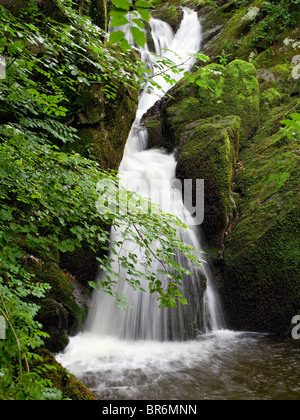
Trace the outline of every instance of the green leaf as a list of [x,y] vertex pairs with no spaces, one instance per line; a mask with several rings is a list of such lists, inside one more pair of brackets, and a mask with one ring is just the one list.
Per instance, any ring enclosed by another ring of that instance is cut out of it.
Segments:
[[145,33],[138,28],[136,27],[131,27],[130,29],[134,39],[135,43],[143,48],[147,41]]
[[298,122],[291,120],[283,120],[280,122],[286,125],[295,129],[295,130],[299,130],[300,128],[300,126]]
[[4,221],[9,221],[13,220],[12,211],[11,209],[6,210],[2,209],[0,211],[0,219]]
[[128,0],[111,0],[113,4],[116,8],[121,9],[128,11],[130,7],[128,2],[126,1]]
[[110,12],[110,16],[113,17],[117,17],[121,18],[122,17],[126,17],[126,16],[128,12],[125,10],[117,8],[113,8]]
[[294,120],[299,121],[300,121],[300,113],[294,113],[289,116]]
[[146,27],[145,26],[144,23],[139,19],[135,18],[133,19],[132,20],[133,24],[134,23],[142,29]]
[[110,25],[113,26],[122,26],[127,24],[128,23],[128,19],[124,16],[120,16],[122,17],[113,17],[111,20]]
[[121,42],[120,45],[123,51],[125,52],[129,50],[130,48],[131,50],[131,46],[128,41],[124,38]]
[[149,10],[144,8],[137,8],[137,10],[139,13],[142,19],[146,21],[147,22],[151,21],[150,20],[150,15],[151,17]]
[[96,290],[100,289],[99,288],[99,286],[93,281],[89,281],[88,283],[90,287],[91,287]]
[[187,305],[187,299],[185,298],[179,298],[179,300],[178,298],[179,302],[183,304],[183,305]]
[[135,3],[135,7],[138,8],[149,8],[151,7],[151,3],[148,2],[144,0],[137,0]]
[[123,31],[115,31],[110,33],[109,42],[111,44],[113,44],[122,41],[125,37],[125,35]]

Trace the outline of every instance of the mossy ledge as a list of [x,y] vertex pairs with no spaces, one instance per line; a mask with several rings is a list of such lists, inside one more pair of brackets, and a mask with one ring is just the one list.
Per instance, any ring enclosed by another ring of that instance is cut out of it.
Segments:
[[30,368],[33,369],[38,369],[41,364],[46,365],[51,368],[42,370],[41,375],[44,378],[51,381],[53,387],[60,390],[62,393],[62,400],[94,400],[96,399],[93,393],[80,381],[72,374],[69,372],[58,363],[55,358],[50,352],[50,351],[44,348],[40,348],[36,352],[42,360],[32,360]]

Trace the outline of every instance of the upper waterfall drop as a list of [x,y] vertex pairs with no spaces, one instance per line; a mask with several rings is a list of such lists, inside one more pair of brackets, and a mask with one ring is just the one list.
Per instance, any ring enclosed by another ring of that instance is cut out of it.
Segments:
[[[198,18],[197,13],[187,8],[183,8],[183,18],[180,26],[176,34],[172,29],[168,23],[159,19],[151,18],[150,21],[151,34],[155,50],[155,55],[151,55],[147,44],[144,48],[140,48],[142,60],[147,63],[150,69],[154,72],[154,67],[159,57],[163,57],[173,63],[182,71],[175,73],[165,65],[162,65],[158,74],[153,76],[153,81],[161,87],[153,86],[149,83],[145,86],[140,96],[135,122],[134,122],[125,147],[124,156],[129,156],[137,152],[144,150],[147,146],[147,135],[144,129],[140,125],[140,121],[143,115],[159,100],[165,95],[172,86],[161,74],[167,73],[175,81],[179,81],[182,77],[184,72],[190,70],[196,61],[192,54],[198,53],[200,49],[202,40],[202,29]],[[126,31],[128,40],[131,35],[128,27]],[[150,94],[148,91],[149,87],[151,90]]]
[[[188,264],[187,268],[194,273],[192,278],[186,278],[182,286],[183,295],[188,298],[189,305],[178,308],[168,308],[160,309],[155,296],[151,294],[132,289],[126,282],[119,282],[118,289],[118,294],[122,295],[126,294],[129,298],[129,306],[126,311],[121,311],[112,297],[98,291],[95,293],[88,319],[88,331],[99,336],[112,336],[120,338],[139,340],[181,340],[193,338],[201,327],[203,332],[223,327],[215,294],[212,285],[210,272],[208,267],[196,267],[185,261],[178,255],[178,261],[182,264]],[[123,158],[119,168],[121,182],[126,189],[137,193],[161,205],[162,210],[178,215],[184,221],[188,220],[188,215],[181,198],[173,195],[173,183],[175,179],[176,160],[174,154],[168,154],[161,150],[147,150],[147,130],[139,123],[144,113],[172,87],[160,74],[153,77],[155,81],[162,89],[154,88],[149,94],[147,85],[140,96],[136,119],[133,125],[126,144]],[[150,18],[151,33],[155,47],[155,55],[150,54],[147,46],[141,50],[142,57],[146,57],[149,66],[153,69],[159,56],[172,60],[182,72],[173,73],[171,68],[163,67],[160,72],[169,72],[173,79],[177,81],[182,78],[184,72],[189,71],[196,61],[192,54],[198,53],[200,49],[202,32],[197,13],[187,8],[183,8],[183,19],[178,30],[175,34],[168,24],[158,19]],[[198,236],[195,231],[190,230],[182,233],[186,242],[198,249],[202,249]],[[116,250],[119,255],[126,256],[135,245],[127,242],[123,249]],[[121,232],[117,230],[111,233],[111,239],[116,240],[121,237]],[[156,188],[151,190],[151,182],[155,179]],[[205,282],[207,286],[204,299],[200,298],[203,294]],[[148,289],[147,281],[141,284],[144,289]],[[120,268],[121,272],[126,278],[126,272]],[[203,255],[199,253],[199,259],[203,259]],[[153,269],[159,269],[159,265]]]

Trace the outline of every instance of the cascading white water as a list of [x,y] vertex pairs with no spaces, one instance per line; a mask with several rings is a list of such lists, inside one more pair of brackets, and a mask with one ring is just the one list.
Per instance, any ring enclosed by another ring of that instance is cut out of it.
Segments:
[[[119,309],[114,299],[101,291],[95,292],[87,321],[86,331],[70,339],[70,343],[63,353],[58,356],[58,360],[91,387],[98,390],[106,387],[110,389],[123,388],[123,378],[127,371],[151,370],[152,362],[161,354],[167,365],[173,361],[182,359],[182,351],[188,352],[190,347],[193,356],[197,343],[193,341],[199,333],[217,332],[224,328],[222,313],[217,296],[213,288],[212,279],[208,264],[203,263],[201,267],[187,267],[194,274],[184,279],[181,291],[188,301],[188,305],[175,308],[160,308],[154,295],[133,289],[124,282],[120,282],[118,292],[121,295],[128,293],[130,306],[124,311]],[[128,138],[120,168],[121,181],[128,190],[150,197],[152,201],[160,204],[163,209],[173,213],[185,220],[190,216],[183,204],[181,196],[174,195],[173,185],[175,178],[176,160],[174,154],[168,154],[161,150],[147,150],[147,132],[140,122],[143,115],[170,87],[160,75],[158,83],[164,88],[147,94],[147,88],[141,95],[136,118]],[[184,16],[179,29],[175,35],[169,25],[157,19],[151,19],[152,35],[157,55],[165,54],[185,70],[189,70],[195,62],[190,54],[199,52],[201,41],[201,27],[196,13],[188,9],[183,9]],[[196,230],[184,230],[184,241],[198,249],[202,249],[201,242]],[[138,254],[137,244],[125,243],[121,252],[133,251]],[[150,66],[154,64],[146,47],[142,53]],[[117,239],[119,231],[112,231],[112,239]],[[176,257],[182,265],[186,264],[181,255]],[[157,188],[153,189],[148,186],[154,181]],[[178,346],[179,342],[183,343],[186,339],[186,347]],[[171,74],[180,80],[182,74]],[[144,289],[148,289],[147,285],[140,284]],[[203,260],[203,253],[198,257]]]
[[[129,296],[129,307],[122,312],[112,298],[100,291],[95,294],[93,302],[93,307],[90,311],[88,319],[88,331],[101,336],[109,335],[125,339],[178,340],[188,339],[195,336],[199,330],[205,331],[216,330],[223,326],[216,296],[212,288],[210,271],[208,267],[195,268],[190,264],[186,267],[193,272],[192,278],[186,278],[183,284],[183,294],[189,301],[188,306],[183,308],[159,309],[155,295],[134,290],[126,282],[120,282],[118,288],[118,294]],[[168,154],[161,150],[147,150],[147,132],[140,122],[143,114],[171,87],[160,74],[154,77],[161,88],[148,93],[146,88],[141,95],[136,118],[126,144],[123,158],[119,170],[122,182],[128,191],[134,191],[158,204],[166,211],[172,211],[186,222],[188,214],[180,197],[174,195],[172,187],[175,176],[176,161],[173,154]],[[181,25],[175,35],[170,26],[161,20],[151,19],[150,24],[156,55],[166,57],[174,62],[185,71],[189,70],[195,61],[191,54],[199,52],[201,41],[201,27],[196,13],[188,9],[183,8],[184,15]],[[198,249],[202,249],[195,231],[184,232],[186,242]],[[148,51],[147,46],[142,52],[143,57],[152,69],[156,59]],[[138,247],[130,243],[126,243],[122,250],[117,249],[118,255],[124,255]],[[111,233],[112,239],[116,241],[119,234],[118,230]],[[179,80],[182,76],[182,72],[171,76]],[[125,278],[126,271],[119,267],[121,275]],[[141,285],[145,290],[149,289],[145,281]],[[206,283],[206,289],[203,300],[201,299]],[[202,253],[198,258],[203,259]],[[156,189],[152,189],[155,182]],[[186,261],[181,262],[186,265]]]
[[[189,306],[191,310],[172,318],[168,312],[159,310],[156,303],[149,300],[147,294],[134,291],[130,295],[134,309],[124,312],[118,309],[111,298],[98,292],[94,297],[95,308],[90,312],[88,330],[70,338],[70,343],[63,353],[57,354],[57,360],[87,385],[95,394],[96,398],[103,400],[127,399],[134,400],[191,400],[214,399],[270,399],[278,397],[282,399],[284,389],[291,398],[299,399],[299,348],[292,345],[280,344],[276,338],[258,334],[229,331],[225,329],[218,298],[215,292],[208,264],[203,264],[202,269],[196,272],[192,282],[185,285],[189,296]],[[149,95],[144,92],[141,97],[137,118],[129,136],[120,170],[123,174],[123,181],[134,190],[141,185],[145,186],[144,192],[148,192],[147,184],[154,176],[159,182],[159,187],[152,192],[151,199],[159,202],[159,192],[168,198],[175,174],[175,157],[158,150],[147,150],[147,133],[140,124],[141,116],[157,99],[161,92]],[[151,24],[156,52],[160,53],[162,47],[181,49],[181,55],[198,50],[201,40],[201,32],[196,14],[185,9],[183,23],[175,36],[168,25],[152,18]],[[193,334],[194,324],[203,325],[203,334],[191,340],[181,340]],[[173,208],[184,217],[186,213],[181,201],[175,196]],[[202,249],[197,233],[193,232],[186,239],[197,248]],[[203,300],[201,279],[205,279],[206,287]],[[145,48],[143,58],[150,60],[150,55]],[[173,341],[168,341],[170,330]],[[166,92],[169,86],[163,85]],[[270,383],[270,376],[275,380]],[[171,205],[168,199],[166,205]],[[142,183],[136,181],[143,179]]]

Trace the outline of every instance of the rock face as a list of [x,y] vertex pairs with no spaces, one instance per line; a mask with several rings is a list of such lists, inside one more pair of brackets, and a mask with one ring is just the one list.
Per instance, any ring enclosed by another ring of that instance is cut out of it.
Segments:
[[[299,228],[300,212],[299,189],[299,140],[288,137],[281,129],[281,121],[291,114],[300,112],[299,97],[300,89],[299,66],[300,7],[280,0],[276,5],[259,0],[244,2],[226,2],[202,5],[192,1],[188,5],[197,9],[203,32],[202,52],[210,57],[212,63],[205,68],[216,73],[195,73],[195,83],[191,84],[186,78],[170,91],[172,98],[165,98],[154,106],[143,119],[149,134],[149,147],[163,147],[170,152],[175,150],[178,158],[177,176],[181,178],[205,178],[205,217],[201,227],[205,235],[212,262],[212,268],[223,298],[228,326],[235,329],[270,332],[282,335],[289,333],[292,317],[299,312],[300,305],[299,256]],[[213,91],[196,86],[201,79],[209,82]]]
[[[262,79],[253,64],[239,59],[231,62],[226,66],[211,64],[205,68],[213,72],[208,76],[200,70],[195,75],[195,83],[191,84],[186,78],[171,90],[171,98],[165,98],[148,111],[143,120],[149,134],[149,147],[163,147],[169,151],[176,151],[178,159],[176,174],[181,179],[205,179],[205,210],[204,221],[201,227],[208,245],[214,271],[224,302],[228,325],[232,328],[269,332],[283,334],[287,332],[292,318],[300,309],[299,248],[296,243],[299,232],[299,146],[296,139],[291,141],[280,128],[280,121],[293,112],[299,112],[299,99],[292,99],[297,85],[282,76],[271,81]],[[196,84],[200,79],[212,81],[213,91],[201,88]]]
[[232,182],[239,148],[244,147],[248,142],[260,123],[259,108],[260,95],[258,83],[253,65],[240,60],[236,60],[226,67],[214,64],[209,65],[205,74],[200,70],[195,76],[195,80],[204,82],[204,77],[208,77],[207,83],[213,83],[214,90],[205,89],[195,83],[191,84],[187,79],[171,90],[172,98],[154,106],[146,115],[143,121],[148,130],[150,147],[164,147],[170,151],[176,149],[178,156],[178,161],[176,175],[181,179],[205,179],[205,214],[202,228],[207,242],[214,252],[222,247],[223,239],[225,230],[233,211]]
[[[239,218],[232,226],[225,241],[224,262],[224,299],[230,315],[230,322],[234,327],[283,334],[287,331],[293,317],[300,309],[300,288],[299,273],[300,265],[299,242],[300,209],[299,186],[299,142],[289,139],[280,131],[279,122],[288,113],[300,111],[300,103],[299,99],[288,104],[275,107],[271,110],[258,133],[253,137],[251,147],[243,150],[240,154],[240,169],[237,173],[235,190],[239,193]],[[278,93],[270,92],[270,96],[277,98]]]
[[223,241],[225,227],[228,223],[232,213],[231,190],[233,171],[234,166],[236,162],[240,129],[240,121],[239,117],[234,116],[225,118],[215,117],[196,121],[187,126],[190,135],[182,149],[178,159],[176,172],[176,176],[183,181],[185,179],[204,179],[205,183],[204,192],[204,221],[202,225],[202,229],[206,238],[209,238],[209,244],[221,248]]
[[83,87],[80,93],[79,104],[81,110],[76,117],[76,123],[81,140],[76,145],[76,150],[84,156],[96,158],[104,170],[111,169],[117,169],[121,161],[125,144],[130,130],[136,114],[138,99],[138,93],[132,89],[120,87],[117,92],[114,100],[106,98],[103,91],[103,86],[96,84]]
[[[61,257],[55,249],[47,255],[37,249],[31,249],[27,246],[25,246],[27,254],[26,259],[26,270],[35,275],[35,282],[47,283],[51,286],[51,290],[47,291],[45,297],[37,300],[40,309],[37,316],[37,320],[43,325],[42,329],[50,335],[50,338],[44,339],[45,346],[51,351],[55,353],[63,350],[69,342],[69,337],[78,333],[81,329],[84,323],[89,303],[89,295],[87,287],[87,281],[80,283],[78,279],[63,268]],[[91,271],[86,274],[91,276]]]

